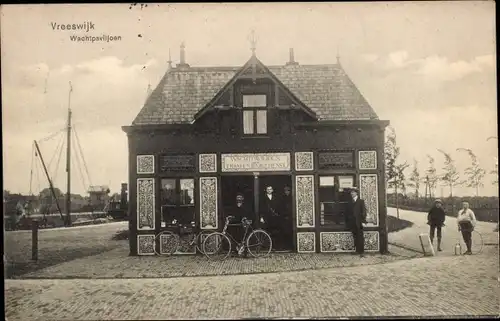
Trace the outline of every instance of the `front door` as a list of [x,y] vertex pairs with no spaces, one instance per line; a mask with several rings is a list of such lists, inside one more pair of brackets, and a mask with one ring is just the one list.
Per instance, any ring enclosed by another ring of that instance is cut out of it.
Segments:
[[[293,199],[291,191],[291,176],[287,175],[274,175],[270,176],[259,176],[259,189],[258,193],[259,201],[259,212],[267,222],[262,227],[271,235],[273,243],[273,249],[277,251],[289,251],[293,250]],[[270,198],[268,194],[272,195]]]

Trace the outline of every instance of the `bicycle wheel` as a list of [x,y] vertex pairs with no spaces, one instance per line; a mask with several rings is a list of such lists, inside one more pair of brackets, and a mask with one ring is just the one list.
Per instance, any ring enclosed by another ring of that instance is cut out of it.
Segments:
[[226,259],[229,255],[231,251],[231,242],[229,238],[225,235],[219,232],[213,232],[206,237],[204,241],[202,246],[203,252],[208,258],[216,260],[222,260]]
[[246,245],[249,253],[254,257],[263,257],[267,256],[271,252],[272,246],[272,240],[269,234],[263,230],[255,230],[251,232],[246,241]]
[[155,246],[155,253],[158,255],[171,255],[176,252],[179,246],[180,242],[179,236],[177,234],[170,231],[164,231],[156,235],[155,239],[155,243],[159,243],[159,246]]
[[481,234],[475,230],[472,233],[471,237],[472,239],[471,250],[473,254],[480,254],[482,251],[484,243],[483,239]]
[[213,231],[202,231],[197,235],[196,242],[196,247],[197,251],[203,254],[205,254],[204,247],[204,241],[209,235],[213,233]]

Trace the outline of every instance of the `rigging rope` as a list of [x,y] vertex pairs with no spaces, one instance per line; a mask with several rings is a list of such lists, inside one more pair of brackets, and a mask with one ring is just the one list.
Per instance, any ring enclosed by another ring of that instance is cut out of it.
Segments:
[[61,138],[54,152],[54,153],[47,166],[47,169],[50,174],[51,170],[51,166],[54,159],[57,154],[59,149],[60,149],[62,144],[63,144],[64,137],[65,136],[61,135]]
[[64,129],[61,129],[54,133],[48,136],[37,141],[39,144],[46,141],[51,139],[58,135],[60,133],[66,130],[66,128],[62,128]]
[[[86,192],[88,187],[86,187],[86,184],[82,169],[80,161],[78,155],[78,153],[75,147],[74,146],[76,144],[73,144],[73,149],[74,149],[76,157],[75,156],[77,165],[79,171],[81,180],[84,188],[85,193]],[[75,137],[74,139],[73,137],[72,141],[76,141]]]
[[61,158],[63,147],[65,145],[63,141],[63,145],[62,143],[61,146],[57,162],[53,177],[52,182],[53,180],[53,184],[54,183],[57,177],[58,172],[57,170],[59,167],[59,165]]
[[32,144],[32,156],[31,163],[30,176],[29,191],[29,195],[33,194],[32,193],[32,188],[33,172],[34,162],[35,154],[35,150],[34,141]]
[[[75,165],[75,161],[73,156],[71,159],[71,164],[73,168],[77,167]],[[84,188],[85,190],[85,187],[83,181],[82,182]],[[81,175],[81,170],[80,173]]]
[[92,185],[92,181],[90,176],[86,162],[84,157],[83,150],[81,146],[77,132],[75,126],[74,129],[75,134],[79,149],[80,149],[80,154],[81,154],[85,169],[89,182],[90,186]]

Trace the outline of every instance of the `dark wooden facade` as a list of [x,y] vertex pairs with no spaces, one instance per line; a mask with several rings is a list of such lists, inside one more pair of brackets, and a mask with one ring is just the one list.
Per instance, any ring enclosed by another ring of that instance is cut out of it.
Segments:
[[[190,213],[198,229],[219,230],[223,227],[223,192],[221,179],[232,175],[252,177],[254,181],[254,212],[258,213],[259,179],[271,175],[282,175],[290,178],[293,202],[293,248],[299,252],[344,252],[353,250],[352,238],[345,225],[324,225],[320,216],[321,209],[319,187],[322,177],[352,177],[354,186],[360,189],[361,197],[366,200],[370,221],[365,227],[366,251],[387,252],[386,197],[384,174],[384,131],[389,122],[379,120],[369,107],[357,105],[351,108],[367,108],[369,116],[343,118],[338,116],[322,117],[317,113],[335,109],[342,114],[342,108],[349,108],[347,99],[338,98],[347,105],[327,106],[320,109],[311,107],[295,94],[301,89],[292,90],[285,85],[278,76],[253,56],[247,64],[239,68],[214,91],[211,99],[200,105],[190,119],[169,121],[152,119],[167,102],[153,95],[164,95],[165,82],[183,78],[190,80],[192,68],[175,68],[170,70],[150,98],[134,123],[123,128],[128,137],[129,149],[129,209],[130,255],[154,254],[154,235],[169,227],[162,226],[161,180],[167,178],[193,179],[194,185],[193,199]],[[248,135],[243,132],[243,118],[242,97],[247,94],[266,95],[267,132],[260,135]],[[223,167],[223,160],[228,154],[249,154],[280,155],[282,160],[288,159],[288,166],[278,170],[260,170],[253,168],[235,171]],[[181,115],[173,107],[168,113],[179,119]],[[173,76],[177,70],[181,75]],[[171,157],[168,164],[165,157]],[[359,94],[356,102],[363,97]]]

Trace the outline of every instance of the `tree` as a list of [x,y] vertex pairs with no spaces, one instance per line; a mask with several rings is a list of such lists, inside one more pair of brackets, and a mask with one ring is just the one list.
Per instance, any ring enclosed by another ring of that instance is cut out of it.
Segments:
[[398,188],[400,188],[404,191],[406,187],[405,184],[405,178],[404,171],[408,166],[406,163],[402,164],[397,164],[397,159],[400,153],[400,149],[397,145],[397,137],[395,131],[392,127],[389,127],[389,132],[386,138],[386,142],[384,148],[385,159],[386,165],[386,184],[388,188],[394,188],[395,193],[396,201],[397,218],[399,219],[399,201]]
[[467,187],[471,187],[476,189],[476,196],[479,196],[479,188],[484,186],[482,181],[486,173],[484,169],[480,167],[479,162],[476,155],[471,151],[473,150],[460,148],[456,150],[466,151],[469,155],[471,159],[471,166],[467,167],[464,172],[467,177]]
[[[429,190],[429,195],[431,199],[434,195],[434,191],[436,187],[438,180],[437,171],[435,167],[435,159],[429,155],[427,155],[428,160],[429,162],[429,166],[426,171],[426,174],[425,181]],[[427,193],[425,196],[427,197]]]
[[491,182],[495,185],[498,185],[498,160],[495,156],[495,164],[494,171],[493,169],[490,173],[494,175],[494,180]]
[[416,159],[414,159],[414,161],[412,171],[409,178],[409,182],[407,185],[414,188],[415,190],[415,196],[418,200],[419,196],[419,192],[421,177],[420,179],[420,174],[418,168],[418,163]]
[[461,185],[465,182],[460,181],[460,175],[455,165],[455,161],[452,159],[450,154],[445,152],[440,149],[437,150],[442,153],[445,159],[445,164],[443,168],[443,173],[440,177],[440,179],[444,184],[450,188],[450,195],[449,197],[452,203],[452,211],[454,214],[453,191],[454,186]]
[[[40,191],[40,197],[43,198],[48,198],[52,197],[52,193],[50,189],[51,188],[44,188],[44,189]],[[61,190],[59,188],[55,187],[54,188],[54,193],[56,196],[58,198],[62,196],[63,196],[63,194]]]

